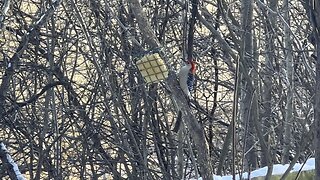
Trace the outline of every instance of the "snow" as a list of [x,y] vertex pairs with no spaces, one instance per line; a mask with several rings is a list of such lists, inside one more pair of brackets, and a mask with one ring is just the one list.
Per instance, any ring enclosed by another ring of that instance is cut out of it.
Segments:
[[18,180],[25,180],[24,176],[23,176],[19,170],[18,166],[17,165],[11,157],[8,152],[4,144],[1,141],[0,145],[0,149],[4,151],[5,153],[6,151],[6,156],[8,161],[13,167],[13,169],[16,175],[17,179]]
[[[305,164],[301,164],[299,163],[295,164],[291,171],[289,172],[298,172],[301,168],[301,171],[306,171],[315,169],[315,159],[313,158],[309,158]],[[284,165],[280,164],[276,164],[274,165],[273,166],[273,170],[272,174],[275,175],[279,175],[284,174],[284,173],[287,169],[289,166],[289,164]],[[250,178],[265,176],[267,172],[268,168],[267,167],[263,167],[263,168],[258,169],[251,172],[250,174]],[[232,175],[220,176],[214,175],[214,180],[232,180]],[[242,178],[249,178],[247,172],[246,172],[242,174]],[[236,175],[236,180],[240,180],[239,174]],[[200,180],[202,180],[202,178],[197,179]]]

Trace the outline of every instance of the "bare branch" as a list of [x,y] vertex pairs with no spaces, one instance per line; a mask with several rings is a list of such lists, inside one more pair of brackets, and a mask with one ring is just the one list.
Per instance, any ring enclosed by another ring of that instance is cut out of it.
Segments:
[[0,140],[0,158],[4,165],[4,167],[7,171],[10,178],[10,179],[25,180],[24,176],[21,173],[19,169],[17,164],[14,161],[7,150],[4,144]]

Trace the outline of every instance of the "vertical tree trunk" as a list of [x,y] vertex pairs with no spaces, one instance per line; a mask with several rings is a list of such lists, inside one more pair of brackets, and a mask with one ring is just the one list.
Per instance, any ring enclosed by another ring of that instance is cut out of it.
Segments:
[[315,180],[320,180],[320,89],[320,55],[320,38],[318,33],[317,43],[317,47],[316,50],[317,54],[316,71],[316,76],[315,97],[314,113],[315,123],[315,129],[314,127],[315,133],[314,131],[315,138],[314,142],[315,152],[315,163],[316,161],[315,167],[316,175]]
[[315,3],[314,12],[314,16],[312,17],[317,18],[314,23],[315,25],[316,46],[317,57],[316,66],[316,77],[315,98],[314,114],[315,118],[315,129],[314,127],[315,133],[315,141],[314,139],[315,147],[315,162],[316,160],[315,169],[316,173],[315,180],[320,180],[320,90],[319,92],[320,86],[320,31],[319,33],[320,27],[320,17],[319,19],[320,13],[320,4],[317,0]]
[[[267,132],[268,129],[272,128],[271,118],[272,112],[271,108],[272,106],[271,102],[272,100],[272,86],[273,88],[272,80],[272,76],[273,72],[272,71],[273,67],[272,63],[274,62],[275,58],[275,46],[274,42],[276,37],[274,30],[276,24],[276,20],[277,16],[275,14],[271,13],[266,10],[264,10],[265,15],[266,19],[266,41],[267,43],[265,48],[268,53],[265,56],[266,60],[265,65],[265,67],[263,71],[263,75],[264,83],[262,89],[262,114],[261,116],[263,125],[267,128],[265,128],[261,129],[263,134],[267,134],[265,138],[264,138],[267,144],[269,144],[269,139],[270,135]],[[277,9],[278,0],[273,0],[275,1],[270,1],[269,5],[271,10],[275,11],[276,13]],[[262,166],[267,166],[268,162],[267,161],[266,156],[262,156]]]
[[285,12],[284,18],[288,24],[284,24],[284,28],[285,40],[284,44],[285,50],[285,56],[287,75],[287,93],[286,106],[286,110],[284,126],[284,141],[283,150],[282,163],[284,164],[288,163],[289,159],[289,154],[291,139],[291,132],[293,120],[293,95],[294,97],[293,90],[294,86],[293,75],[294,75],[292,51],[291,40],[290,26],[290,22],[289,11],[290,11],[289,0],[284,0]]
[[314,131],[314,136],[315,158],[315,180],[320,180],[320,89],[320,37],[320,2],[317,0],[310,0],[309,3],[310,16],[310,20],[313,25],[314,31],[313,35],[314,34],[316,41],[316,52],[317,56],[316,65],[316,79],[315,92],[314,99],[315,97],[314,112],[314,117],[315,123]]
[[253,136],[254,132],[254,128],[250,127],[253,125],[253,118],[256,118],[257,112],[256,106],[253,106],[254,100],[254,93],[256,93],[253,84],[254,83],[248,71],[250,71],[249,67],[252,66],[253,60],[252,61],[253,53],[253,42],[252,27],[253,9],[252,0],[242,0],[242,27],[244,32],[242,39],[243,40],[241,50],[241,59],[243,79],[242,97],[241,102],[242,107],[240,107],[241,112],[241,116],[244,124],[245,130],[246,142],[244,147],[247,154],[247,168],[251,169],[255,169],[257,166],[257,157],[255,152],[254,143],[254,138]]

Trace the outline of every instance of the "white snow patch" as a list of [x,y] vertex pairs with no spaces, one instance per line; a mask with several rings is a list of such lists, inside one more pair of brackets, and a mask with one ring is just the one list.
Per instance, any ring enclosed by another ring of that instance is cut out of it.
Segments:
[[[305,164],[296,163],[290,172],[297,172],[301,169],[303,171],[314,170],[315,168],[315,159],[313,158],[311,158],[307,160]],[[284,165],[280,164],[276,164],[274,165],[273,166],[273,170],[272,175],[279,175],[284,174],[287,169],[289,166],[289,164]],[[268,168],[269,167],[264,167],[259,169],[258,169],[251,172],[250,174],[250,178],[265,176],[266,176]],[[214,175],[214,180],[232,180],[233,176],[232,175],[220,176]],[[242,174],[242,178],[249,178],[247,172],[246,172]],[[236,180],[240,180],[239,174],[236,175]],[[200,180],[202,180],[202,178],[197,179]],[[196,180],[194,179],[189,179],[192,180]]]

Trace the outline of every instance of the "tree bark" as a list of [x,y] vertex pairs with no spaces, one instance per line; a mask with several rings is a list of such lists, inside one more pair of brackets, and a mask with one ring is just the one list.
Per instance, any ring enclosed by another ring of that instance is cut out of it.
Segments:
[[241,98],[241,103],[242,107],[240,106],[242,122],[244,123],[245,131],[245,151],[248,151],[247,158],[247,170],[254,169],[257,167],[257,158],[254,146],[254,137],[252,136],[254,133],[254,128],[250,128],[253,124],[254,119],[257,119],[257,110],[255,105],[254,107],[256,89],[254,89],[254,81],[253,79],[255,70],[253,70],[251,76],[249,73],[250,69],[248,68],[251,66],[255,69],[257,68],[254,63],[252,58],[253,56],[253,34],[252,27],[253,9],[252,0],[243,0],[242,3],[243,14],[242,15],[242,27],[244,31],[243,36],[242,34],[241,54],[240,58],[243,64],[242,68],[240,67],[243,71],[241,71],[243,75],[243,84],[242,82],[243,87],[241,93],[243,98]]
[[289,10],[290,12],[289,2],[290,1],[286,0],[284,2],[285,9],[284,7],[286,13],[284,17],[286,21],[286,24],[284,24],[284,28],[285,40],[284,44],[285,50],[285,58],[286,64],[287,78],[288,82],[287,83],[287,89],[286,110],[284,126],[284,141],[283,150],[282,163],[285,164],[289,162],[289,151],[291,148],[290,144],[291,142],[291,132],[293,120],[293,101],[294,83],[293,78],[294,72],[293,67],[292,46],[291,47],[292,42],[291,41],[290,25]]
[[320,180],[320,90],[319,92],[320,86],[320,55],[319,57],[320,51],[320,41],[318,36],[316,51],[318,55],[317,57],[316,66],[316,77],[315,94],[314,117],[315,121],[314,136],[315,158],[315,169],[316,173],[315,180]]
[[310,20],[313,25],[315,39],[316,41],[316,52],[317,56],[316,61],[316,79],[314,101],[314,118],[315,122],[314,133],[314,137],[315,159],[315,180],[320,180],[320,90],[319,92],[320,86],[320,2],[317,0],[311,0],[309,1],[310,11]]
[[[265,48],[267,52],[265,56],[266,60],[265,63],[265,67],[263,70],[263,80],[264,82],[262,88],[262,111],[261,118],[262,124],[267,128],[263,128],[262,131],[263,134],[268,134],[264,138],[269,149],[270,145],[270,136],[267,129],[273,128],[273,124],[271,123],[272,117],[272,94],[273,82],[272,73],[273,65],[272,65],[275,60],[275,54],[276,50],[275,45],[276,34],[274,33],[277,18],[275,14],[268,12],[265,8],[261,7],[263,13],[264,13],[266,24],[265,22],[266,40],[266,46]],[[270,9],[277,12],[277,7],[278,1],[277,0],[269,2]],[[266,160],[266,156],[262,156],[262,166],[269,166],[272,164],[268,164],[270,160]]]

